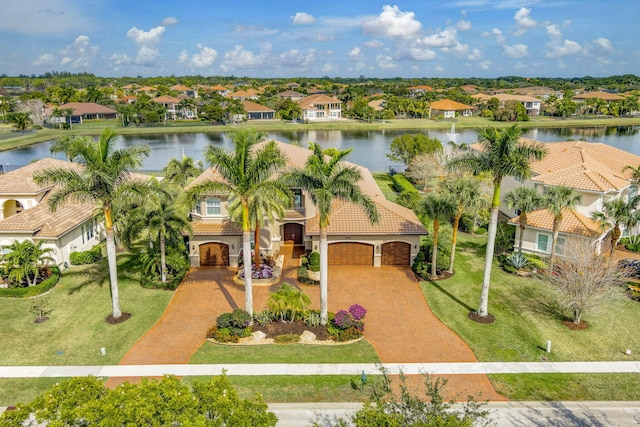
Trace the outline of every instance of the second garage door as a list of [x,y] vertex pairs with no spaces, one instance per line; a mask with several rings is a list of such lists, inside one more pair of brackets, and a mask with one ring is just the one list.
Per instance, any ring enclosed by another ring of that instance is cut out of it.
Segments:
[[374,249],[372,245],[361,243],[333,243],[329,245],[329,250],[328,263],[332,265],[373,265],[373,261]]
[[411,251],[411,245],[403,242],[389,242],[382,245],[382,254],[381,265],[406,266],[410,265]]

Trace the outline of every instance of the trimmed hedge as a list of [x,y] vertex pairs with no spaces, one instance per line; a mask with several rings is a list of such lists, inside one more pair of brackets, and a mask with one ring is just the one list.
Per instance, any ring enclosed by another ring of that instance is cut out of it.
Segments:
[[57,267],[51,267],[52,273],[50,277],[37,285],[29,287],[13,288],[0,288],[0,297],[13,298],[25,298],[34,297],[45,293],[54,288],[59,281],[61,274],[59,268]]
[[96,245],[88,251],[76,252],[72,252],[69,258],[72,265],[79,265],[92,264],[97,262],[102,259],[102,250],[100,245]]
[[406,191],[411,192],[417,192],[416,188],[409,181],[404,175],[400,174],[394,174],[392,177],[393,187],[396,192],[401,193]]

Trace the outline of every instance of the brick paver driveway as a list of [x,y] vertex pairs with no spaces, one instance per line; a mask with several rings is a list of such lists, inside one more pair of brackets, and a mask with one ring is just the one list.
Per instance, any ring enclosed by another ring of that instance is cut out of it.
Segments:
[[[365,337],[376,349],[383,363],[441,362],[473,362],[477,361],[472,351],[461,339],[435,317],[427,305],[418,283],[410,269],[398,267],[329,266],[329,310],[335,312],[341,309],[347,309],[351,304],[358,303],[367,309]],[[244,288],[235,284],[232,280],[233,269],[205,267],[191,271],[177,290],[161,319],[137,342],[121,360],[119,364],[164,364],[187,363],[195,351],[204,343],[207,329],[214,325],[216,317],[220,314],[244,306]],[[449,376],[448,396],[464,399],[470,394],[485,400],[504,400],[503,396],[496,393],[485,375],[456,376]],[[287,256],[282,280],[296,285],[295,274],[298,262],[297,253],[292,256],[291,247],[282,251]],[[273,287],[254,287],[254,310],[265,309],[268,294]],[[313,307],[319,308],[319,290],[317,286],[298,285],[311,297]],[[114,386],[124,380],[113,378],[107,385]]]

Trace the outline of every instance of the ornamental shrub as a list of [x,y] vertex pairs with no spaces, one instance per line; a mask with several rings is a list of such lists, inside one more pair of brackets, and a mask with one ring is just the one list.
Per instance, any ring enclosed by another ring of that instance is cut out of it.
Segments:
[[308,260],[308,264],[307,268],[311,271],[316,272],[320,271],[320,255],[319,253],[314,251],[309,255]]
[[364,323],[362,320],[366,314],[366,309],[358,304],[354,304],[349,309],[349,311],[343,310],[338,311],[335,315],[330,315],[327,330],[331,338],[336,341],[345,341],[360,338],[364,331]]
[[349,312],[352,316],[354,320],[358,321],[362,320],[365,316],[367,312],[367,310],[363,307],[358,304],[354,304],[349,308]]
[[397,173],[392,176],[393,188],[396,192],[401,193],[405,191],[414,192],[418,192],[411,182],[402,174]]

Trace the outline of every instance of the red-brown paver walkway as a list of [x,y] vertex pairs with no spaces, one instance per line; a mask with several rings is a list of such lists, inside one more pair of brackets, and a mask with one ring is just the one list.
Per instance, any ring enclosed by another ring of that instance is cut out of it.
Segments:
[[[458,362],[473,362],[478,361],[467,344],[435,317],[427,305],[418,283],[410,269],[400,267],[332,266],[329,270],[329,310],[335,312],[357,303],[367,309],[365,337],[375,348],[383,363]],[[244,288],[234,283],[232,279],[233,269],[206,267],[192,270],[177,290],[161,319],[144,336],[140,338],[122,359],[119,364],[164,364],[187,363],[193,354],[205,341],[205,333],[215,322],[216,316],[244,305]],[[486,375],[448,375],[447,396],[465,399],[468,394],[484,400],[506,400],[496,393]],[[286,245],[280,253],[286,256],[282,280],[296,285],[297,267],[302,248]],[[276,287],[254,287],[254,310],[265,309],[269,291]],[[317,286],[298,285],[311,297],[313,307],[319,307],[319,290]],[[125,380],[113,377],[107,384],[112,387]]]

